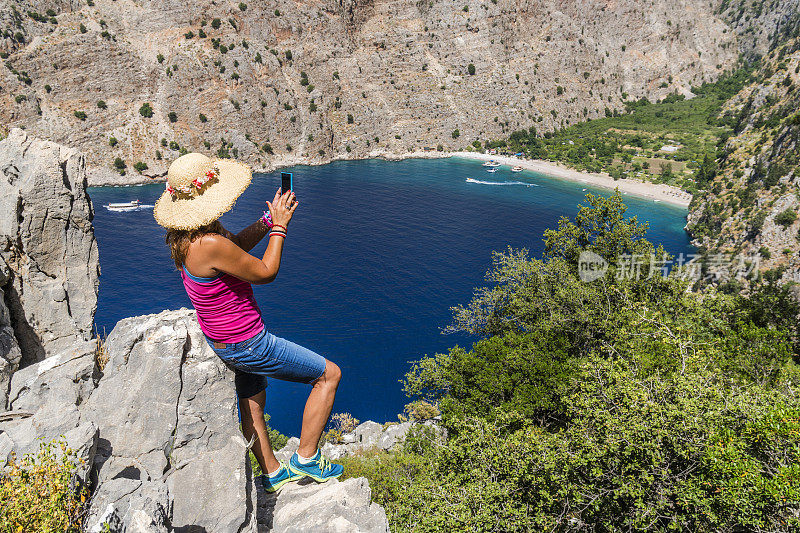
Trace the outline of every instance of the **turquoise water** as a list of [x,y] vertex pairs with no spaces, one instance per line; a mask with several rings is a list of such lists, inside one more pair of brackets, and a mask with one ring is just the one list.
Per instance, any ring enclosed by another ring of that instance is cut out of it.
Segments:
[[[469,345],[472,339],[458,335],[442,335],[439,329],[449,323],[451,306],[468,302],[475,287],[481,287],[494,250],[527,247],[535,257],[541,255],[543,230],[556,226],[560,215],[573,216],[587,191],[608,196],[610,191],[545,177],[533,172],[511,173],[507,166],[491,175],[476,161],[455,159],[411,160],[396,162],[377,160],[337,162],[321,167],[292,167],[296,192],[301,203],[291,225],[280,273],[275,283],[254,287],[269,330],[317,351],[342,366],[343,378],[333,411],[349,412],[361,420],[392,421],[407,402],[399,382],[409,367],[409,362],[458,344]],[[109,212],[102,205],[135,199],[153,205],[164,188],[163,184],[134,187],[89,189],[96,212],[94,221],[102,271],[96,324],[108,332],[120,318],[190,305],[151,210],[122,213]],[[684,228],[686,211],[667,204],[626,196],[630,214],[650,222],[649,238],[674,254],[691,250]],[[272,381],[268,389],[268,407],[274,426],[285,433],[298,434],[307,387]],[[234,232],[256,220],[279,185],[279,173],[255,176],[252,185],[221,221]],[[265,241],[252,251],[260,257],[266,246]]]

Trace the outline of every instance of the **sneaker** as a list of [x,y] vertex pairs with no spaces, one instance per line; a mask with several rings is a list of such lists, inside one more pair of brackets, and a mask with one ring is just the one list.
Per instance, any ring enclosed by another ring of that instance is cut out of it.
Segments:
[[293,454],[287,466],[293,473],[308,477],[318,482],[325,482],[333,478],[337,478],[342,475],[344,468],[342,465],[331,463],[328,458],[322,455],[319,449],[310,462],[303,464],[299,462],[297,453]]
[[286,483],[302,479],[303,475],[299,475],[292,472],[284,463],[279,463],[282,465],[275,474],[271,476],[265,474],[261,476],[261,482],[266,492],[271,493],[275,492],[282,488]]

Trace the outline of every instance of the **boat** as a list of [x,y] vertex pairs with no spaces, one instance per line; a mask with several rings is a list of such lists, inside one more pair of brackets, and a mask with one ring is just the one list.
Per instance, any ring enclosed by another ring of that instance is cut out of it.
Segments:
[[498,172],[497,171],[498,169],[494,167],[492,168],[487,168],[487,172],[492,173]]
[[512,172],[520,172],[524,170],[523,167],[519,166],[516,166],[511,169]]
[[153,207],[152,205],[145,205],[140,203],[139,200],[133,200],[128,202],[112,203],[103,206],[110,211],[121,212],[135,211],[141,209]]
[[485,162],[482,166],[486,167],[495,168],[499,167],[502,165],[501,164],[493,160],[488,160],[490,161]]

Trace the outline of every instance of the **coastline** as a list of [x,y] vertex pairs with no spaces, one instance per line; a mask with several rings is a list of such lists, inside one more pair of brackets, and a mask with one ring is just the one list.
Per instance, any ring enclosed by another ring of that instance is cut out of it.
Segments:
[[[336,157],[329,159],[312,159],[300,157],[277,158],[266,167],[253,169],[253,173],[269,173],[281,168],[299,165],[318,166],[341,160],[383,159],[389,161],[398,161],[408,159],[439,159],[451,157],[481,161],[494,160],[506,166],[520,166],[527,170],[537,172],[554,179],[561,179],[613,190],[619,188],[621,193],[666,203],[687,209],[692,199],[692,195],[672,185],[650,183],[631,178],[616,180],[605,174],[597,174],[578,171],[549,161],[521,159],[513,156],[496,156],[474,152],[457,152],[419,151],[400,154],[375,151],[366,154],[362,157]],[[91,187],[110,186],[125,187],[156,183],[166,182],[166,173],[151,176],[143,175],[123,177],[103,169],[88,169],[92,178],[87,185]]]
[[597,174],[578,171],[555,163],[541,160],[530,160],[509,156],[500,156],[471,152],[454,152],[449,156],[482,161],[494,160],[504,165],[520,167],[543,174],[549,177],[583,183],[612,190],[618,187],[621,193],[666,203],[687,209],[691,201],[692,195],[674,186],[663,184],[654,184],[631,178],[616,180],[605,174]]

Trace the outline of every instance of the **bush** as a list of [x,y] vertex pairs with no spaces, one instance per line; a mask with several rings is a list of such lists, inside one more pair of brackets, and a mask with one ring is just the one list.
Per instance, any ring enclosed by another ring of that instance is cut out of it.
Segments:
[[139,112],[141,116],[147,118],[151,118],[153,115],[153,111],[151,106],[150,103],[145,103],[140,107]]
[[469,75],[475,75],[476,71],[475,65],[471,63],[469,63],[468,66],[468,71]]
[[797,214],[795,210],[791,208],[788,208],[777,215],[776,214],[775,221],[778,225],[779,224],[785,228],[793,224],[797,219]]
[[207,118],[204,114],[200,113],[199,116],[199,118],[200,122],[205,123],[206,123],[208,119]]
[[270,143],[266,143],[262,146],[262,150],[269,155],[273,155],[274,151]]
[[135,170],[139,173],[141,174],[142,172],[148,168],[147,164],[143,162],[139,161],[133,165]]
[[127,167],[126,166],[125,162],[120,157],[116,157],[113,163],[114,167],[118,170],[123,170]]
[[184,34],[184,37],[188,40],[194,38],[194,34],[191,30]]
[[451,135],[453,139],[457,139],[460,135],[460,131],[457,129],[455,129],[452,133]]
[[118,140],[113,136],[112,135],[109,139],[108,144],[109,142],[109,146],[113,147],[117,145],[118,144]]
[[96,104],[99,109],[105,110],[107,107],[107,106],[106,102],[102,100],[98,100]]
[[168,118],[171,123],[175,123],[177,120],[177,115],[176,113],[171,111],[171,112],[168,113]]
[[[530,259],[525,250],[496,253],[487,280],[493,285],[477,291],[469,305],[456,307],[450,331],[464,331],[479,338],[469,351],[460,347],[417,361],[405,378],[406,393],[440,406],[446,438],[421,427],[410,434],[402,451],[394,454],[375,453],[347,460],[349,475],[367,475],[375,498],[385,507],[394,530],[445,531],[629,531],[786,531],[800,528],[800,394],[800,372],[791,359],[799,354],[796,304],[788,291],[767,283],[754,285],[748,297],[712,292],[699,296],[687,291],[689,281],[646,271],[638,278],[618,276],[616,258],[621,254],[663,257],[663,250],[645,239],[647,226],[623,217],[626,209],[618,191],[608,199],[590,195],[573,220],[562,218],[557,229],[546,230],[543,259]],[[580,254],[592,250],[611,264],[603,277],[590,283],[580,279]]]
[[221,25],[221,20],[218,18],[214,18],[211,23],[212,28],[217,29],[219,29]]
[[18,461],[13,455],[0,480],[0,531],[16,532],[21,531],[45,531],[80,532],[81,520],[88,495],[86,488],[78,485],[75,475],[76,468],[80,462],[76,457],[74,451],[67,447],[66,442],[62,440],[41,444],[37,454],[28,454]]
[[83,111],[75,111],[74,114],[75,117],[82,121],[85,121],[87,117],[87,114]]
[[87,33],[88,30],[87,29],[83,23],[82,22],[79,26],[79,29],[80,33],[84,34]]
[[352,124],[354,123],[354,119],[353,115],[348,113],[347,116],[347,122],[348,124]]

